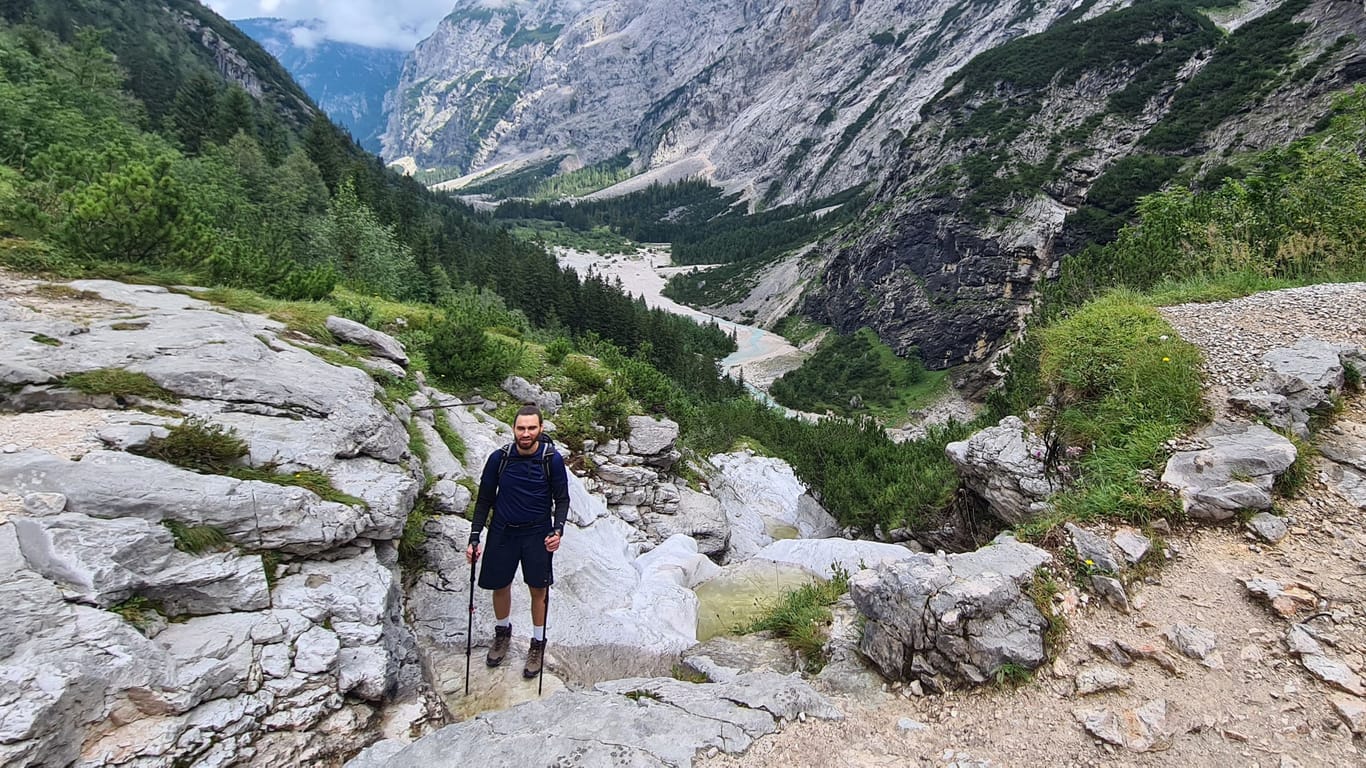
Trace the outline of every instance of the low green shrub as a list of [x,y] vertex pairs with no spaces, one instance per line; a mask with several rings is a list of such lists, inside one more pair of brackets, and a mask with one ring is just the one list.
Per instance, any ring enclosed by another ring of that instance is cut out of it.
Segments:
[[759,618],[748,626],[740,629],[742,633],[770,631],[783,639],[801,656],[809,673],[819,672],[827,660],[824,650],[832,617],[830,606],[848,590],[849,573],[837,567],[830,581],[802,586],[783,595]]
[[237,461],[249,453],[249,446],[232,428],[210,422],[200,417],[192,416],[169,428],[166,437],[154,436],[142,446],[133,448],[132,452],[201,473],[225,474],[232,468],[239,466]]
[[1181,339],[1153,308],[1131,293],[1113,292],[1081,307],[1070,316],[1042,329],[1039,362],[1040,380],[1054,407],[1046,427],[1051,448],[1045,459],[1053,472],[1074,484],[1053,498],[1054,514],[1021,528],[1020,535],[1035,536],[1066,520],[1082,520],[1102,516],[1123,518],[1139,524],[1177,511],[1175,497],[1145,484],[1140,470],[1158,470],[1166,459],[1162,444],[1206,420],[1199,350]]
[[191,554],[198,554],[208,551],[223,551],[230,546],[228,539],[222,530],[216,527],[207,525],[187,525],[179,521],[167,519],[162,521],[163,526],[169,530],[174,539],[176,548],[181,551]]

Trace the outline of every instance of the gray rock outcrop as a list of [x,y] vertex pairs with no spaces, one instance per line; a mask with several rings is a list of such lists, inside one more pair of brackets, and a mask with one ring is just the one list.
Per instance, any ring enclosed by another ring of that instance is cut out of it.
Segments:
[[348,768],[452,768],[476,762],[489,765],[516,765],[553,755],[572,756],[573,766],[686,766],[708,749],[735,755],[745,750],[759,737],[776,731],[780,721],[808,717],[842,719],[839,710],[797,678],[763,672],[743,674],[725,683],[691,684],[667,678],[616,680],[586,691],[560,691],[549,697],[446,727],[402,749],[371,752],[363,761],[348,762]]
[[1208,447],[1197,450],[1180,451],[1170,456],[1161,480],[1178,491],[1185,511],[1194,519],[1213,522],[1229,519],[1241,510],[1267,510],[1272,506],[1271,492],[1276,478],[1294,463],[1297,453],[1293,444],[1284,437],[1261,425],[1214,423],[1195,436]]
[[840,535],[839,527],[834,518],[811,497],[805,484],[797,478],[790,465],[780,459],[756,456],[747,452],[711,455],[708,463],[718,471],[711,480],[713,493],[720,502],[730,524],[731,537],[725,563],[743,562],[776,540],[794,538],[827,538]]
[[394,362],[402,366],[408,366],[409,359],[402,343],[388,334],[372,329],[361,323],[336,316],[328,316],[325,321],[325,328],[339,340],[355,344],[367,348],[380,357]]
[[966,486],[987,502],[992,513],[1007,523],[1017,524],[1030,519],[1037,506],[1062,487],[1047,471],[1044,462],[1046,447],[1043,439],[1033,433],[1018,417],[1010,416],[1001,420],[997,426],[979,431],[966,440],[948,443],[945,450]]
[[[177,422],[177,417],[109,415],[85,421],[91,433],[60,453],[29,447],[0,454],[0,490],[25,499],[21,510],[0,518],[0,592],[12,612],[0,632],[0,678],[6,681],[0,728],[0,763],[17,766],[230,765],[264,757],[283,765],[336,759],[378,731],[380,705],[418,690],[421,672],[412,635],[405,625],[394,546],[423,483],[422,471],[411,465],[403,404],[388,410],[373,379],[358,367],[329,364],[273,319],[219,311],[198,299],[153,287],[85,280],[74,287],[103,298],[87,330],[54,347],[8,343],[25,330],[0,316],[0,339],[22,373],[24,390],[0,393],[0,409],[84,406],[51,385],[74,373],[116,368],[143,375],[169,392],[158,405],[233,431],[249,448],[242,463],[289,483],[305,470],[353,499],[332,502],[301,486],[198,473],[123,451],[145,445]],[[101,396],[109,408],[146,402],[139,397]],[[137,323],[119,322],[117,316],[137,312]],[[209,546],[196,555],[176,546]]]
[[546,390],[539,386],[530,382],[519,376],[509,376],[501,383],[501,388],[521,403],[532,403],[539,406],[545,416],[555,415],[563,405],[563,399],[560,393]]
[[1308,437],[1310,419],[1332,412],[1335,397],[1343,390],[1345,371],[1337,346],[1305,337],[1290,347],[1270,350],[1261,359],[1269,372],[1255,387],[1229,396],[1230,402],[1261,415],[1273,426],[1293,431],[1301,437]]
[[175,616],[261,610],[271,606],[267,583],[260,556],[241,556],[234,552],[218,552],[196,557],[177,550],[170,530],[139,518],[99,519],[71,512],[43,517],[14,516],[12,520],[20,548],[30,568],[57,584],[66,599],[106,609],[139,595],[155,602],[166,614]]
[[850,595],[867,620],[860,648],[886,677],[896,680],[918,680],[935,691],[986,682],[1007,664],[1033,669],[1045,662],[1043,635],[1048,623],[1023,591],[1037,567],[1052,559],[1044,550],[1003,537],[976,552],[945,556],[918,553],[907,559],[859,572],[850,579]]

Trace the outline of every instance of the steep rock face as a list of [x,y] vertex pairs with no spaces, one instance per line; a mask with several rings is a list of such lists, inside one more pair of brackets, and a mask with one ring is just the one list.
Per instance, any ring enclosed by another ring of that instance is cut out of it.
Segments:
[[275,18],[253,18],[233,21],[236,26],[255,40],[282,64],[318,105],[334,120],[348,129],[367,150],[378,152],[380,148],[379,138],[385,127],[383,104],[386,93],[397,82],[405,55],[403,51],[325,40],[315,39],[320,30],[318,22],[293,22]]
[[406,62],[399,87],[391,96],[389,126],[383,141],[385,158],[413,157],[422,167],[445,166],[464,172],[527,157],[569,156],[568,165],[593,164],[628,150],[639,151],[638,168],[657,168],[674,164],[710,175],[728,187],[773,200],[807,198],[866,182],[896,153],[897,143],[948,74],[979,53],[1012,38],[1042,30],[1080,3],[1062,0],[989,4],[943,0],[780,0],[696,2],[649,0],[541,1],[497,6],[464,0]]
[[[1139,194],[1153,192],[1185,166],[1197,174],[1220,162],[1224,154],[1277,147],[1307,133],[1328,110],[1334,94],[1361,77],[1366,51],[1359,41],[1366,19],[1359,7],[1324,1],[1291,0],[1214,23],[1200,13],[1172,4],[1141,4],[1009,43],[969,64],[922,110],[924,119],[902,143],[901,154],[876,193],[870,213],[824,250],[828,263],[822,287],[807,298],[805,312],[845,333],[869,325],[900,354],[917,348],[930,367],[989,361],[1027,313],[1036,285],[1054,272],[1059,255],[1112,232]],[[1246,53],[1274,38],[1285,55],[1258,53],[1254,68]],[[1232,84],[1218,79],[1258,67],[1265,73]]]

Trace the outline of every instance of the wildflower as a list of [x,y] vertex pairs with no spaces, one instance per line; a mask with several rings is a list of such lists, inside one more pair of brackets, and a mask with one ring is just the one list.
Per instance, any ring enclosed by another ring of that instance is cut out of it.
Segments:
[[1169,338],[1169,336],[1165,334],[1159,336],[1159,340],[1162,341],[1167,341]]
[[1089,566],[1094,566],[1095,564],[1094,560],[1089,558],[1085,560],[1085,564]]
[[1167,363],[1165,362],[1170,362],[1170,357],[1163,356],[1165,357],[1162,358],[1162,362]]

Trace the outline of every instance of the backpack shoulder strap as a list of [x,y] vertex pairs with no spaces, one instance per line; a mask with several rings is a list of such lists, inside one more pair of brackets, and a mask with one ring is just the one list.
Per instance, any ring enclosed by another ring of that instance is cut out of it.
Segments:
[[500,482],[501,478],[510,458],[511,453],[515,448],[515,443],[509,443],[501,449],[501,455],[496,476],[496,480]]

